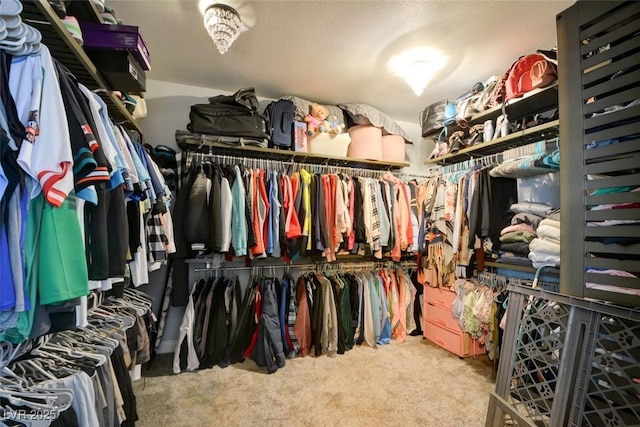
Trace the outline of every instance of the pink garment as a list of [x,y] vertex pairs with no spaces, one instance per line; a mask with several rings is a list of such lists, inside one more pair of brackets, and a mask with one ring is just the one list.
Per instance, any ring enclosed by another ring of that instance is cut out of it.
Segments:
[[[392,248],[391,257],[393,261],[398,262],[401,260],[401,253],[402,247],[406,247],[406,236],[403,236],[402,231],[401,223],[402,221],[401,210],[399,207],[400,193],[401,191],[399,185],[394,185],[394,193],[392,196],[395,201],[395,208],[393,213],[395,220],[395,231],[396,235],[394,248]],[[405,246],[402,246],[404,242]]]
[[404,209],[407,209],[402,213],[406,213],[406,219],[403,215],[403,221],[406,222],[402,225],[407,228],[405,228],[405,233],[407,245],[407,249],[408,248],[412,247],[414,242],[413,227],[411,221],[410,191],[407,184],[402,184],[402,190],[404,197]]
[[296,288],[296,299],[298,307],[298,310],[294,326],[294,333],[300,347],[299,355],[304,356],[308,355],[312,344],[311,319],[311,315],[306,294],[306,285],[303,276],[300,276],[297,281]]
[[[397,275],[392,273],[391,277],[392,285],[398,289],[399,310],[398,314],[400,322],[399,323],[394,331],[395,338],[400,342],[406,341],[407,334],[406,319],[406,309],[405,305],[406,295],[406,287],[404,281],[404,276],[401,274]],[[394,317],[395,319],[395,312]]]
[[285,226],[285,234],[287,239],[295,239],[302,236],[302,230],[294,206],[295,195],[293,192],[293,186],[290,177],[285,175],[283,178],[283,188],[284,194],[283,199],[283,203],[285,210],[286,219]]
[[511,232],[520,231],[528,231],[536,235],[536,231],[531,225],[523,223],[519,223],[521,224],[516,224],[508,226],[501,230],[503,231],[499,234],[504,235]]
[[351,221],[352,226],[348,237],[348,250],[353,250],[355,246],[355,230],[353,225],[355,221],[355,206],[354,208],[355,200],[355,187],[352,179],[349,178],[349,214]]

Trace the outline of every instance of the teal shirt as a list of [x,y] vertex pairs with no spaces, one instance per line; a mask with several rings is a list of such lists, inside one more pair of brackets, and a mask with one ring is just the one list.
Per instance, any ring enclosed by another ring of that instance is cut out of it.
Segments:
[[245,190],[242,176],[239,167],[235,166],[236,179],[235,179],[231,189],[232,193],[232,245],[237,256],[243,256],[247,255],[247,227],[245,213],[246,206],[245,195]]

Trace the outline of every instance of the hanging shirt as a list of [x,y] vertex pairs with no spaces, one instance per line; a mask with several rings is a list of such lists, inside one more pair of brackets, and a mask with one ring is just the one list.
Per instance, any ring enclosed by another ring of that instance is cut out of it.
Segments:
[[139,184],[143,193],[147,195],[148,200],[146,200],[145,205],[146,206],[145,211],[149,209],[150,205],[155,204],[155,194],[152,190],[151,178],[135,148],[133,143],[123,128],[119,127],[120,134],[125,142],[128,151],[130,155],[139,180]]
[[295,239],[301,236],[302,232],[295,209],[294,202],[294,198],[291,179],[286,174],[283,178],[284,204],[286,216],[286,223],[285,228],[286,238],[290,240]]
[[9,256],[9,248],[7,235],[6,233],[7,227],[2,227],[0,230],[0,305],[0,311],[13,311],[16,305],[16,292],[11,272],[11,268]]
[[344,240],[346,239],[346,243],[345,248],[347,248],[349,244],[349,237],[352,232],[352,221],[350,213],[350,203],[349,182],[348,177],[342,176],[339,181],[339,186],[340,190],[339,194],[342,199],[342,210],[339,215],[339,219],[338,223]]
[[[130,152],[126,141],[122,133],[120,128],[116,126],[113,130],[117,146],[116,148],[124,161],[124,167],[127,169],[131,184],[131,188],[128,188],[128,196],[132,196],[134,191],[136,191],[136,186],[140,186],[140,180],[134,161]],[[138,187],[137,191],[140,191]]]
[[232,237],[232,222],[233,196],[227,177],[222,177],[221,182],[221,230],[222,232],[220,252],[227,253],[230,248]]
[[322,287],[323,306],[322,321],[322,327],[321,344],[322,348],[330,357],[334,357],[337,355],[338,333],[338,321],[336,304],[332,287],[330,282],[326,277],[317,275],[317,277]]
[[40,304],[54,304],[84,296],[89,294],[87,265],[84,252],[77,249],[83,247],[82,238],[74,198],[67,198],[60,207],[54,207],[49,204],[44,206],[40,231],[38,268],[41,273],[38,287]]
[[180,367],[180,355],[183,343],[186,338],[187,341],[187,371],[193,371],[199,367],[199,362],[194,345],[194,337],[193,333],[195,316],[194,297],[194,292],[197,287],[195,283],[192,286],[187,305],[179,331],[179,335],[176,347],[174,353],[172,368],[174,374],[179,374],[181,370]]
[[411,252],[416,252],[418,249],[418,237],[419,233],[418,208],[416,196],[417,190],[417,184],[414,182],[410,182],[408,185],[410,201],[410,214],[411,218],[412,240],[412,244],[410,248]]
[[370,347],[375,348],[376,346],[376,339],[374,319],[374,311],[375,309],[372,304],[372,289],[373,285],[369,279],[369,277],[363,274],[361,277],[363,285],[363,291],[362,304],[364,308],[363,313],[363,332],[364,343]]
[[294,327],[294,333],[300,349],[298,353],[302,356],[307,356],[310,350],[312,341],[311,326],[311,314],[307,297],[307,287],[303,276],[302,275],[297,279],[295,292],[297,305],[297,310]]
[[109,181],[110,177],[109,165],[97,135],[94,133],[95,125],[87,99],[80,90],[75,76],[67,69],[57,61],[54,61],[58,75],[63,99],[67,114],[68,124],[74,158],[74,174],[76,195],[92,203],[97,205],[97,196],[93,187],[105,184]]
[[403,211],[405,215],[403,216],[404,226],[404,231],[406,239],[406,246],[403,247],[404,250],[408,250],[413,244],[414,237],[413,236],[413,229],[411,217],[410,194],[410,189],[406,183],[401,183],[402,195]]
[[[128,193],[133,191],[133,185],[130,178],[126,160],[118,142],[117,136],[115,130],[115,126],[110,118],[108,109],[104,101],[95,93],[91,92],[93,99],[98,106],[98,112],[107,136],[107,140],[111,142],[112,146],[116,153],[115,164],[123,178],[125,187]],[[98,120],[97,116],[95,119]]]
[[100,112],[101,106],[95,99],[95,94],[83,85],[79,83],[79,87],[81,91],[86,97],[94,119],[95,129],[98,136],[107,161],[109,162],[111,172],[110,179],[109,188],[115,188],[124,183],[124,178],[122,174],[121,169],[118,164],[118,154],[114,147],[114,143],[104,124],[103,119]]
[[235,165],[234,170],[236,177],[231,190],[233,199],[232,208],[232,242],[235,253],[238,256],[245,256],[247,253],[247,234],[246,211],[246,205],[244,184],[241,173],[240,168]]
[[20,148],[18,163],[35,182],[30,195],[32,199],[42,190],[47,201],[54,206],[60,206],[73,187],[73,176],[71,168],[73,157],[69,142],[70,138],[68,129],[66,125],[68,121],[55,68],[48,48],[43,45],[40,54],[13,58],[16,62],[12,64],[10,84],[13,98],[25,100],[19,113],[27,132],[27,138]]
[[[149,283],[148,265],[147,246],[146,244],[141,244],[133,255],[133,260],[129,264],[131,271],[131,280],[135,287]],[[145,228],[144,226],[139,229],[139,238],[141,242],[146,242]],[[138,212],[140,224],[144,224],[144,215],[141,209]]]
[[348,250],[350,251],[354,250],[355,244],[355,187],[353,179],[349,178],[348,181],[349,203],[349,213],[350,221],[351,225],[348,237]]
[[380,320],[381,327],[380,336],[378,340],[378,344],[388,344],[391,340],[391,326],[389,314],[389,304],[386,289],[384,285],[384,281],[383,277],[379,274],[376,275],[379,285],[378,289],[381,309],[381,322]]
[[259,208],[259,222],[260,220],[259,228],[262,235],[263,243],[263,255],[266,256],[267,233],[269,226],[267,220],[271,207],[269,202],[269,198],[266,190],[265,177],[265,171],[261,168],[258,173],[257,182],[258,186]]
[[380,183],[374,181],[373,185],[373,189],[375,192],[375,197],[377,205],[377,210],[379,219],[380,235],[380,240],[379,244],[384,247],[388,246],[389,242],[390,232],[391,232],[390,228],[391,224],[388,215],[388,210],[385,205],[383,200],[382,191],[381,193]]
[[271,174],[272,178],[271,177],[270,200],[270,214],[272,221],[270,225],[272,232],[272,257],[282,257],[281,248],[280,235],[281,209],[282,205],[280,203],[280,181],[278,177],[278,173],[272,170]]
[[[273,252],[274,241],[273,230],[273,209],[269,209],[269,211],[266,220],[266,228],[265,232],[266,238],[266,253],[271,256]],[[273,202],[273,183],[270,176],[272,174],[268,173],[266,177],[267,181],[265,184],[267,193],[267,196],[270,206]]]
[[312,248],[311,230],[312,220],[312,213],[310,193],[311,178],[311,174],[302,168],[300,171],[300,178],[302,186],[302,201],[304,208],[304,216],[302,224],[301,234],[307,237],[306,250],[311,250]]
[[251,225],[255,239],[255,246],[252,247],[250,253],[251,258],[264,253],[264,244],[262,234],[260,230],[259,219],[259,213],[258,215],[259,207],[258,188],[256,178],[257,170],[252,169],[248,170],[249,180],[250,201],[251,213]]

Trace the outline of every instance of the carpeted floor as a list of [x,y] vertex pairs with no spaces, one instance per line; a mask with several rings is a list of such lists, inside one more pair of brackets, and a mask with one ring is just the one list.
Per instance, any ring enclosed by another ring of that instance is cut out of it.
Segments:
[[167,355],[159,355],[150,369],[143,371],[144,378],[134,383],[138,406],[139,426],[383,426],[428,426],[467,427],[484,425],[489,395],[494,386],[495,377],[492,364],[486,356],[463,360],[420,337],[409,337],[406,343],[394,342],[377,348],[357,347],[343,355],[299,358],[287,360],[285,367],[270,375],[251,360],[222,369],[216,368],[176,375],[171,374],[171,358]]

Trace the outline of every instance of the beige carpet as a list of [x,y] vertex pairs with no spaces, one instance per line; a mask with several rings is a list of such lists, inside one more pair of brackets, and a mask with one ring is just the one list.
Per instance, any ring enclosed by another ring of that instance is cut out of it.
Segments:
[[223,369],[216,368],[176,375],[171,374],[170,358],[161,354],[150,370],[143,372],[144,378],[134,383],[138,404],[139,426],[401,426],[426,426],[467,427],[484,425],[488,402],[489,392],[493,389],[495,377],[491,363],[486,356],[463,360],[420,337],[409,337],[406,343],[393,342],[378,348],[358,347],[333,359],[327,356],[289,359],[285,367],[270,376],[250,360]]

